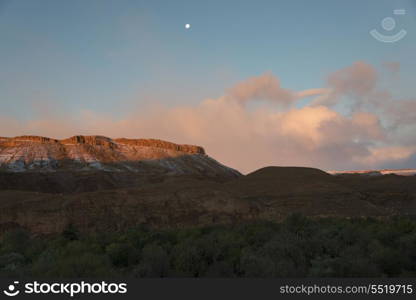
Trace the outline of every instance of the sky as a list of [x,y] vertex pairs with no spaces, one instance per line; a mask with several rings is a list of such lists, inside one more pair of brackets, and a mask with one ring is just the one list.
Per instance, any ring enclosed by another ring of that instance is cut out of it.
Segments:
[[[416,168],[416,162],[416,45],[416,0],[368,0],[364,1],[318,0],[255,0],[198,1],[124,0],[37,0],[0,0],[0,136],[14,136],[26,134],[63,138],[78,134],[136,138],[159,138],[178,143],[202,145],[210,156],[245,173],[270,165],[310,166],[328,170],[390,168]],[[393,36],[404,29],[407,35],[393,43],[380,42],[369,33],[374,29],[385,36]],[[395,21],[391,30],[384,29],[382,21],[389,17]],[[406,14],[394,14],[394,9],[404,9]]]

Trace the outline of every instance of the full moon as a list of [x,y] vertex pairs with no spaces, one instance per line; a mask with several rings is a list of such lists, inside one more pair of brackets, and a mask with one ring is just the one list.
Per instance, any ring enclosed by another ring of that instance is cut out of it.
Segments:
[[190,29],[191,25],[189,24],[185,24],[185,28],[188,29]]

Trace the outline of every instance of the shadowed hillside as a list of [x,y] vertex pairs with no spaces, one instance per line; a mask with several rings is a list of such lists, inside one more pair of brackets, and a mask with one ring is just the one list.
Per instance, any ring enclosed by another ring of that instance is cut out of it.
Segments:
[[[341,217],[387,217],[395,215],[416,215],[416,176],[405,177],[392,175],[373,177],[356,175],[332,176],[318,169],[293,167],[267,167],[244,176],[234,177],[208,176],[203,173],[184,175],[167,175],[163,173],[154,173],[148,176],[133,173],[94,171],[96,172],[54,173],[49,175],[24,173],[14,174],[3,174],[10,182],[0,190],[0,226],[5,230],[9,228],[22,227],[37,233],[58,233],[71,223],[82,232],[107,231],[120,231],[138,225],[143,225],[155,228],[177,228],[223,224],[233,224],[257,220],[280,221],[293,213],[300,213],[307,216],[318,217],[336,216]],[[23,178],[37,176],[36,184]],[[37,184],[42,181],[41,188]]]

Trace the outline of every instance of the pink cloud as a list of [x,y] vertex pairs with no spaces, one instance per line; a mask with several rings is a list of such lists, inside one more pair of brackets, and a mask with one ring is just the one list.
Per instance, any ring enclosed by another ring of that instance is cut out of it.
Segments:
[[357,61],[352,65],[345,68],[339,70],[331,74],[328,78],[328,82],[329,86],[333,89],[335,93],[340,94],[358,96],[363,96],[367,95],[372,92],[375,88],[377,79],[377,73],[374,67],[371,65],[361,61]]
[[280,82],[278,78],[274,76],[270,73],[266,73],[262,75],[257,77],[252,77],[248,79],[237,84],[233,87],[227,91],[227,95],[232,98],[242,102],[246,102],[249,100],[266,100],[276,102],[283,104],[289,104],[296,99],[295,94],[289,90],[285,89],[280,86]]
[[384,67],[390,72],[394,75],[398,73],[400,71],[400,67],[401,67],[399,62],[389,61],[391,62],[385,62],[383,63],[383,67]]
[[327,87],[324,93],[313,101],[312,105],[322,105],[331,106],[337,103],[345,96],[351,97],[349,98],[354,102],[353,109],[358,108],[368,102],[368,97],[372,95],[375,91],[378,76],[375,68],[371,65],[361,61],[358,61],[349,66],[336,71],[328,75],[327,80]]

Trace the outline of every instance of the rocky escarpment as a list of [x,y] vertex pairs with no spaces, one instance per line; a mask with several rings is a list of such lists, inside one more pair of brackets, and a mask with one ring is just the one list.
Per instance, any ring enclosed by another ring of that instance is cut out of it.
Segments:
[[223,165],[206,155],[202,147],[190,145],[182,145],[155,139],[128,139],[124,138],[114,139],[102,136],[77,136],[60,140],[35,136],[20,136],[12,138],[0,138],[0,170],[7,172],[37,172],[41,171],[47,172],[67,170],[74,171],[87,171],[91,170],[108,171],[123,171],[151,173],[192,174],[231,176],[240,176],[239,172]]
[[75,145],[84,145],[103,146],[113,148],[117,144],[131,145],[174,150],[191,154],[206,154],[203,148],[199,146],[189,145],[181,145],[156,139],[132,139],[122,138],[114,139],[102,136],[84,136],[80,135],[61,140],[38,136],[30,136],[26,135],[10,138],[4,137],[0,137],[0,147],[9,147],[27,145],[31,143],[48,144]]

